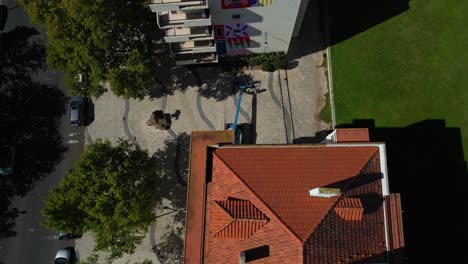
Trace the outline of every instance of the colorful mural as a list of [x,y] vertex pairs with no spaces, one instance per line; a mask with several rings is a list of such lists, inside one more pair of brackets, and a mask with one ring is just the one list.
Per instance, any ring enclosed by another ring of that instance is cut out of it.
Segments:
[[250,44],[250,38],[248,37],[237,37],[235,38],[228,38],[226,41],[226,54],[231,55],[236,55],[243,54],[247,53],[247,49],[249,48]]
[[225,36],[224,25],[214,25],[213,27],[214,33],[214,37],[216,40],[225,39]]
[[249,26],[244,23],[235,23],[237,24],[225,25],[214,25],[213,28],[217,47],[218,55],[231,55],[246,54],[250,45]]
[[273,4],[273,0],[258,0],[257,6],[268,6]]
[[249,0],[221,0],[222,2],[222,8],[225,9],[246,8],[251,6],[251,1]]
[[248,31],[247,33],[248,25],[244,23],[236,23],[238,24],[229,25],[225,25],[225,30],[224,28],[225,36],[226,38],[237,37],[245,37],[249,36]]
[[228,9],[245,8],[257,6],[268,6],[273,4],[273,0],[221,0],[222,9]]

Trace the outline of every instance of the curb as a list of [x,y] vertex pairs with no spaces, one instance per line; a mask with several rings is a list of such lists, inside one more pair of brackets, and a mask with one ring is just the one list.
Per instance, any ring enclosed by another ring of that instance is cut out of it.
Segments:
[[325,27],[326,43],[327,47],[326,51],[327,55],[327,65],[329,84],[330,103],[332,119],[332,128],[334,129],[336,126],[336,115],[334,101],[333,82],[332,63],[330,42],[328,14],[328,3],[327,6],[325,10]]

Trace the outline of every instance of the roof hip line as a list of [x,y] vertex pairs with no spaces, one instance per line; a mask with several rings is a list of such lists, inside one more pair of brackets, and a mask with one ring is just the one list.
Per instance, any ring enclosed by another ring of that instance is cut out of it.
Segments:
[[256,192],[238,175],[237,174],[216,152],[212,152],[212,154],[218,158],[235,176],[236,176],[237,180],[238,178],[251,194],[255,195],[264,206],[268,208],[274,217],[283,225],[289,233],[293,235],[301,244],[304,244],[306,240],[303,241],[289,226],[284,223],[284,222],[276,213]]

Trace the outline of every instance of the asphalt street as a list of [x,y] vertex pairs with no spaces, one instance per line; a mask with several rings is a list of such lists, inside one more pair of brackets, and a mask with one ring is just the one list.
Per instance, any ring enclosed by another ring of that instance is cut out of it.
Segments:
[[[60,131],[65,144],[68,149],[64,156],[64,159],[56,166],[55,171],[46,177],[43,181],[36,183],[35,188],[22,198],[17,198],[12,201],[11,208],[17,208],[25,213],[19,215],[16,221],[15,231],[17,232],[16,236],[0,241],[0,264],[32,264],[53,263],[56,251],[64,247],[74,246],[74,240],[66,241],[58,240],[54,237],[59,233],[47,230],[41,226],[42,217],[41,212],[44,206],[44,201],[51,187],[58,184],[65,175],[67,170],[71,169],[83,150],[84,146],[84,139],[85,131],[84,127],[72,127],[69,123],[69,108],[61,120]],[[10,9],[5,31],[8,31],[19,25],[32,26],[28,17],[21,8],[17,7],[17,0],[8,0],[6,3]],[[44,84],[55,85],[67,94],[63,84],[63,77],[61,73],[54,71],[45,71],[37,74],[34,79]],[[44,37],[44,29],[35,27],[42,33],[41,39]]]

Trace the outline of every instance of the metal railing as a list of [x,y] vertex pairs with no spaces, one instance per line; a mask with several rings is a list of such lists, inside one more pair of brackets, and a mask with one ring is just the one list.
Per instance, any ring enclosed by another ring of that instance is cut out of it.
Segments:
[[206,2],[206,0],[149,0],[149,3],[152,4],[171,4],[175,3],[190,2],[202,2],[200,3],[205,4]]

